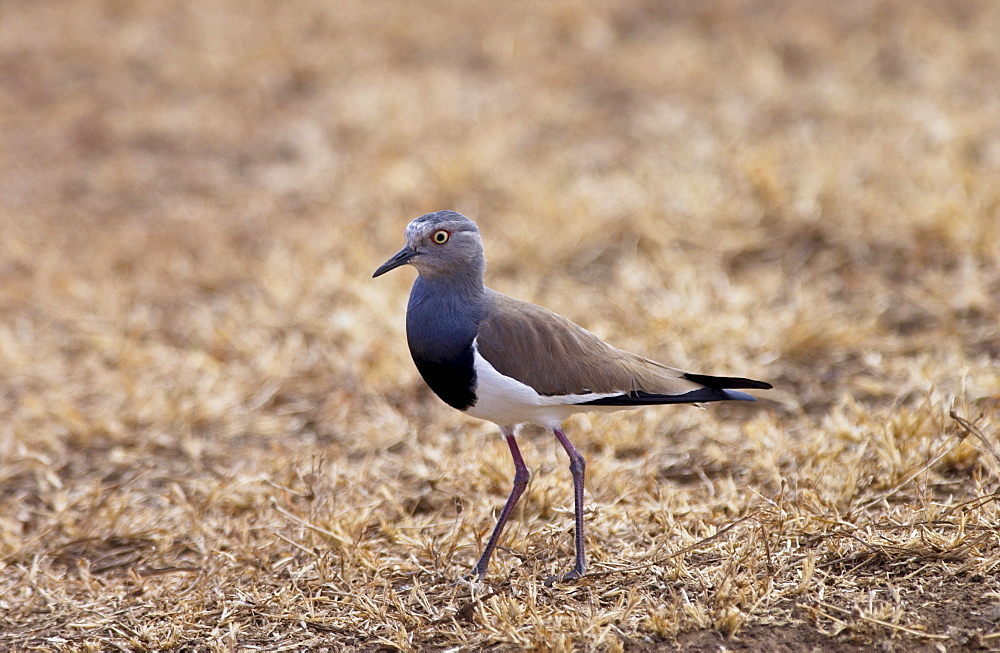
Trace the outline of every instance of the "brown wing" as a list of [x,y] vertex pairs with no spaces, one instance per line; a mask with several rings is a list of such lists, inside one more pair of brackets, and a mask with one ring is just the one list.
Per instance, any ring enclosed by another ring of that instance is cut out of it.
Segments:
[[479,353],[502,374],[527,384],[543,395],[640,392],[673,395],[701,388],[701,384],[683,379],[684,372],[612,347],[594,335],[566,319],[541,307],[488,290],[488,309],[479,326],[477,344]]

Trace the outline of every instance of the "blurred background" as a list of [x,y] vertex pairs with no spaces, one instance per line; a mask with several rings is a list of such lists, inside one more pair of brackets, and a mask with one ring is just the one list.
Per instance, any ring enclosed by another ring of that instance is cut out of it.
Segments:
[[[728,0],[719,2],[511,5],[498,13],[466,3],[243,3],[11,2],[3,7],[0,158],[0,291],[12,350],[51,362],[40,338],[74,339],[89,319],[118,321],[121,328],[174,330],[177,343],[212,349],[189,310],[217,317],[226,304],[263,296],[322,321],[324,346],[336,345],[381,310],[397,354],[404,275],[372,285],[367,273],[401,244],[404,223],[421,213],[451,207],[481,222],[495,284],[583,320],[685,365],[700,359],[666,336],[650,339],[618,319],[623,308],[655,333],[658,323],[696,349],[723,336],[763,358],[829,363],[882,329],[915,344],[935,326],[951,330],[962,354],[997,354],[996,315],[1000,147],[1000,60],[994,34],[999,12],[988,3],[854,2],[807,6]],[[697,324],[725,312],[747,311],[739,323],[700,336]],[[795,368],[774,370],[798,382]],[[16,339],[31,330],[30,347]]]
[[[492,287],[556,310],[621,347],[697,372],[751,376],[775,383],[762,413],[736,408],[578,421],[584,450],[613,474],[622,452],[697,451],[703,465],[737,465],[743,477],[773,490],[832,440],[846,451],[882,433],[895,444],[864,462],[867,472],[807,479],[834,504],[865,483],[894,482],[947,427],[942,416],[952,402],[995,434],[1000,371],[1000,3],[907,1],[802,3],[741,0],[612,3],[324,2],[6,2],[0,7],[0,460],[4,485],[0,551],[8,560],[134,529],[159,537],[191,527],[190,505],[162,497],[171,482],[203,498],[201,520],[281,520],[254,479],[295,487],[312,455],[334,462],[326,491],[384,484],[410,509],[455,515],[451,495],[428,491],[428,477],[469,498],[475,528],[491,527],[489,513],[508,487],[509,468],[491,462],[480,486],[483,461],[507,459],[493,429],[448,410],[424,389],[407,355],[402,327],[410,270],[371,281],[371,272],[402,245],[404,224],[421,213],[453,208],[478,221],[485,241]],[[951,463],[964,474],[983,461],[968,451]],[[428,451],[419,472],[399,476],[419,450]],[[618,490],[597,483],[589,492],[608,503]],[[563,469],[546,444],[531,454]],[[107,492],[122,479],[134,479],[111,501]],[[785,455],[761,464],[754,456],[775,450]],[[882,430],[905,407],[905,425]],[[322,518],[346,520],[335,503]],[[8,568],[9,588],[27,582]]]

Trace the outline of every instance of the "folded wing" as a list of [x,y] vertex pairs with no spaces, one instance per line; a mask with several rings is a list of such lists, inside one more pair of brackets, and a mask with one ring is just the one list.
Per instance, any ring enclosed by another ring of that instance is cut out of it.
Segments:
[[480,324],[476,343],[479,353],[500,373],[528,385],[541,395],[550,396],[600,394],[604,397],[580,403],[592,405],[620,406],[729,400],[754,400],[749,394],[729,391],[728,388],[771,388],[770,384],[749,379],[691,374],[618,349],[570,321],[541,307],[488,290],[486,310]]

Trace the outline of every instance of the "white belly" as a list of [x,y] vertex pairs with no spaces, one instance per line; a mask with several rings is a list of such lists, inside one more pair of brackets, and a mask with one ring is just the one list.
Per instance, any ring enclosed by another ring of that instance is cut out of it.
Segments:
[[558,426],[573,413],[591,410],[617,410],[621,407],[583,406],[577,404],[611,395],[594,393],[577,395],[545,396],[538,393],[528,385],[498,372],[493,366],[480,355],[474,343],[474,362],[476,377],[476,403],[465,411],[471,416],[490,421],[502,426],[512,426],[523,423],[533,423],[550,429]]

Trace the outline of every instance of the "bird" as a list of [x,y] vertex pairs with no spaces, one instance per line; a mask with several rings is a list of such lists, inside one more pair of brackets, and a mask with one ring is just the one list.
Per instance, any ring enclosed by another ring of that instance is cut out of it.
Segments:
[[526,488],[530,475],[515,438],[522,424],[535,424],[552,432],[569,457],[574,489],[575,565],[558,580],[571,581],[585,576],[584,507],[585,459],[563,432],[562,423],[572,414],[583,411],[605,411],[664,404],[696,404],[720,401],[756,401],[753,396],[740,390],[773,388],[770,383],[744,378],[689,373],[613,347],[570,320],[537,305],[502,294],[485,286],[486,257],[479,229],[474,221],[455,211],[445,210],[424,214],[412,220],[405,229],[406,245],[373,272],[373,279],[404,265],[412,265],[418,271],[409,296],[405,324],[408,348],[420,376],[441,400],[466,414],[498,425],[512,456],[515,472],[511,491],[482,554],[467,578],[482,581],[511,513]]

